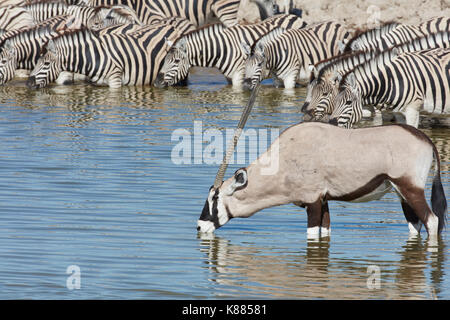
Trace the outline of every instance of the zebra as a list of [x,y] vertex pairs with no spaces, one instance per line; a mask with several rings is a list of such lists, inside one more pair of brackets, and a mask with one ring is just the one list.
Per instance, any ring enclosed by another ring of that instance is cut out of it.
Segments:
[[353,50],[385,50],[393,46],[411,41],[417,38],[423,37],[433,33],[450,30],[450,18],[441,17],[437,17],[424,22],[416,26],[401,24],[393,22],[387,23],[379,28],[375,28],[362,33],[350,40],[346,46],[345,51],[346,52]]
[[29,12],[25,8],[13,6],[15,7],[7,6],[9,7],[0,7],[0,29],[7,31],[12,30],[16,30],[24,28],[27,28],[36,24],[33,18]]
[[[109,85],[112,89],[125,85],[142,85],[151,84],[155,79],[166,52],[165,48],[167,41],[175,41],[185,30],[176,29],[170,24],[162,24],[142,27],[131,32],[123,33],[99,31],[83,29],[72,32],[66,32],[48,42],[26,84],[32,88],[44,87],[54,80],[61,71],[69,71],[86,75],[91,83],[102,85]],[[188,23],[190,30],[194,28],[193,24]]]
[[[308,120],[321,121],[326,115],[330,115],[333,111],[335,98],[338,93],[339,81],[339,77],[360,65],[376,57],[380,52],[376,50],[374,51],[360,51],[352,53],[348,53],[337,57],[322,61],[312,67],[313,71],[308,87],[306,98],[301,110],[304,114],[304,121]],[[445,48],[450,46],[450,32],[439,32],[425,37],[419,38],[411,42],[399,45],[393,47],[398,53],[416,51],[434,48]]]
[[[238,22],[237,15],[240,4],[240,0],[81,0],[81,2],[88,6],[115,5],[121,4],[126,5],[136,11],[137,15],[144,24],[151,24],[158,21],[163,18],[177,16],[185,18],[191,21],[195,26],[201,26],[209,22],[212,16],[216,16],[226,27],[235,26]],[[258,4],[260,2],[254,1]]]
[[335,108],[328,122],[348,129],[361,119],[362,105],[370,105],[403,113],[406,119],[406,123],[417,128],[419,124],[419,111],[431,114],[448,115],[450,111],[450,75],[448,71],[450,67],[450,48],[441,48],[412,52],[405,52],[400,54],[394,48],[384,52],[372,60],[357,67],[343,76],[339,84],[339,92],[334,101]]
[[271,74],[276,78],[281,80],[284,84],[284,88],[294,88],[297,82],[304,83],[309,79],[310,75],[309,65],[314,64],[324,59],[337,55],[339,52],[339,47],[338,43],[343,42],[351,35],[341,24],[335,22],[329,21],[311,27],[300,29],[292,29],[287,31],[281,30],[274,30],[263,37],[254,44],[252,49],[253,53],[246,61],[245,66],[245,75],[244,84],[251,88]]
[[3,84],[12,79],[14,76],[16,69],[32,70],[39,57],[42,44],[46,42],[50,39],[59,35],[58,29],[65,26],[66,20],[66,16],[58,16],[36,26],[19,32],[10,32],[1,39],[0,43],[1,47],[0,60],[0,84]]
[[154,86],[161,87],[175,85],[187,77],[189,70],[192,66],[214,67],[218,68],[232,85],[239,88],[243,83],[244,69],[244,62],[247,55],[243,49],[242,42],[249,46],[270,31],[277,27],[292,28],[303,28],[306,24],[302,19],[294,15],[279,15],[270,18],[259,24],[243,25],[238,25],[226,28],[221,24],[215,24],[201,28],[187,34],[174,43],[169,43],[170,48]]

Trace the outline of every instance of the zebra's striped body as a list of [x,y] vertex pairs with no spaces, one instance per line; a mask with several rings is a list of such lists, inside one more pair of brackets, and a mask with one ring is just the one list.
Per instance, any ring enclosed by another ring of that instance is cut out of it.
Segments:
[[0,7],[0,28],[7,31],[12,30],[16,30],[24,28],[32,27],[36,24],[33,18],[29,12],[25,8],[19,7]]
[[346,50],[385,50],[393,46],[409,42],[415,39],[430,35],[430,34],[445,31],[450,31],[450,18],[441,17],[437,17],[424,22],[416,26],[391,23],[385,25],[378,30],[376,28],[353,39],[347,45]]
[[285,88],[293,88],[297,82],[304,83],[310,78],[310,72],[309,65],[313,64],[336,55],[339,53],[339,42],[343,42],[348,38],[349,34],[341,24],[333,22],[324,22],[311,27],[298,30],[292,29],[285,31],[275,30],[259,40],[254,46],[253,50],[253,54],[246,62],[245,82],[252,88],[258,83],[269,76],[270,74],[283,81]]
[[41,46],[49,40],[59,35],[58,29],[65,25],[66,17],[60,16],[51,19],[34,27],[18,32],[11,32],[1,39],[0,43],[1,47],[0,60],[0,84],[3,84],[12,79],[16,69],[32,70],[38,59],[41,48]]
[[340,82],[339,93],[335,99],[335,109],[330,118],[330,123],[349,128],[361,119],[362,105],[371,105],[389,109],[398,112],[402,112],[406,118],[406,123],[418,127],[419,121],[419,112],[442,115],[450,113],[450,49],[440,48],[414,52],[407,52],[397,55],[396,50],[388,50],[375,59],[360,66],[345,75]]
[[232,26],[238,24],[237,16],[240,0],[83,0],[81,1],[90,6],[111,5],[123,4],[135,10],[141,21],[146,24],[151,24],[158,21],[163,18],[179,16],[187,19],[197,26],[201,26],[209,22],[213,16],[217,17],[225,26]]
[[174,41],[186,30],[179,30],[167,24],[142,27],[136,31],[124,33],[104,32],[97,33],[86,29],[66,34],[49,42],[47,46],[47,51],[39,60],[31,74],[28,83],[30,87],[43,87],[54,80],[61,71],[67,71],[84,74],[94,83],[101,85],[105,84],[111,87],[119,87],[123,85],[142,85],[151,84],[155,79],[166,52],[166,40]]
[[250,25],[238,25],[227,28],[220,24],[215,24],[201,28],[182,37],[173,45],[166,57],[162,68],[155,85],[160,87],[173,85],[186,78],[188,74],[189,70],[192,66],[215,67],[219,69],[230,82],[235,86],[241,86],[243,82],[244,70],[244,63],[248,53],[244,50],[243,45],[250,46],[260,38],[278,26],[288,28],[301,28],[306,25],[303,20],[293,15],[281,15],[267,19],[262,23]]
[[[317,121],[322,120],[325,115],[329,115],[333,112],[335,99],[338,93],[339,79],[348,72],[374,58],[381,53],[377,51],[363,51],[361,52],[346,54],[334,59],[326,60],[321,62],[314,67],[315,72],[310,81],[308,86],[307,95],[302,110],[304,114],[304,120],[312,120]],[[411,52],[435,48],[448,48],[450,45],[450,32],[440,32],[421,38],[419,38],[409,43],[395,46],[395,50],[399,53],[406,52]]]

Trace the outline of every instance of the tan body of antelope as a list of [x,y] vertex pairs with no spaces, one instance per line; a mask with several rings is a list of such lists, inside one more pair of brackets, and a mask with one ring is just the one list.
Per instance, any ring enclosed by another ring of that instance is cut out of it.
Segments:
[[[301,123],[286,129],[263,155],[247,167],[237,170],[234,176],[225,181],[218,187],[211,188],[197,226],[199,232],[212,232],[235,217],[248,217],[265,208],[291,203],[307,208],[308,234],[327,236],[330,230],[329,200],[360,202],[379,199],[393,187],[399,195],[404,213],[411,233],[419,233],[423,223],[429,235],[437,235],[444,228],[447,212],[447,204],[440,178],[440,165],[438,152],[429,138],[419,130],[407,125],[394,125],[354,129],[345,129],[322,123]],[[436,161],[431,197],[432,209],[428,206],[424,193],[426,181],[433,162],[434,157]],[[269,163],[272,168],[275,162],[277,170],[266,170]]]

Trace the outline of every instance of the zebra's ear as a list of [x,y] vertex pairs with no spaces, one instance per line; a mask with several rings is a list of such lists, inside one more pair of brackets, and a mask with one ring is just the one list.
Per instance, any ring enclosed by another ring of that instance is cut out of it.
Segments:
[[346,46],[345,42],[340,40],[337,41],[338,49],[339,53],[344,53]]
[[186,39],[182,38],[180,38],[176,43],[174,47],[175,47],[180,50],[184,52],[188,51],[186,49]]
[[314,78],[317,78],[319,73],[318,70],[315,65],[311,64],[309,66],[309,71],[312,72],[310,73],[314,75]]
[[242,41],[241,43],[241,47],[246,55],[249,56],[251,55],[251,47],[246,42]]
[[56,47],[54,41],[51,39],[50,39],[47,44],[46,46],[47,50],[48,51],[53,53],[56,52]]
[[170,40],[166,37],[164,37],[165,43],[170,51],[170,47],[171,49],[173,45],[174,43],[174,42]]
[[352,90],[352,91],[356,91],[357,89],[357,83],[356,78],[354,73],[350,73],[347,77],[347,83]]
[[339,84],[342,79],[342,75],[338,72],[335,70],[333,73],[333,74],[330,79],[332,79],[330,80],[336,84],[336,85]]

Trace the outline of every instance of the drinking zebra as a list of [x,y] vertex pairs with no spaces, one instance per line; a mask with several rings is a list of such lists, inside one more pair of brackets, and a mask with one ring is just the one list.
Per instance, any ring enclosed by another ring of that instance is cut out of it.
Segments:
[[[319,121],[325,118],[323,116],[330,115],[333,111],[335,98],[338,93],[339,81],[339,77],[375,57],[379,54],[379,51],[361,51],[353,53],[348,53],[337,57],[322,61],[312,67],[313,71],[308,87],[304,105],[301,107],[304,114],[304,120],[310,120]],[[417,51],[434,48],[445,48],[450,46],[450,32],[439,32],[425,37],[419,38],[411,42],[395,46],[395,49],[397,53]]]
[[59,35],[58,29],[64,28],[66,23],[67,17],[63,16],[59,16],[48,20],[44,23],[38,24],[37,26],[18,31],[11,31],[0,38],[0,84],[3,84],[10,80],[14,77],[16,69],[32,70],[38,59],[42,44]]
[[450,75],[448,71],[450,67],[450,48],[442,48],[398,54],[394,48],[381,54],[374,59],[357,67],[343,76],[339,84],[339,92],[334,101],[335,108],[330,117],[329,123],[348,128],[352,126],[361,119],[363,105],[369,105],[376,106],[381,109],[387,109],[403,113],[406,119],[406,123],[415,127],[419,126],[419,112],[424,112],[429,114],[446,115],[450,113]]
[[[187,30],[176,29],[172,24],[162,24],[142,27],[132,32],[124,33],[117,33],[105,31],[95,32],[88,29],[83,29],[73,32],[66,32],[62,35],[51,40],[47,44],[35,67],[31,73],[27,85],[33,88],[43,87],[54,80],[61,71],[69,71],[86,75],[92,83],[108,85],[114,89],[123,85],[140,85],[151,84],[155,79],[166,52],[166,41],[174,41]],[[194,26],[188,22],[189,30],[193,30]]]
[[303,28],[306,24],[302,19],[294,15],[285,15],[284,14],[269,18],[259,24],[245,25],[238,25],[227,28],[220,24],[215,24],[201,28],[187,34],[174,43],[170,43],[171,48],[166,57],[163,65],[154,86],[161,87],[175,85],[187,77],[189,70],[192,66],[214,67],[218,68],[233,86],[241,86],[243,82],[244,70],[244,64],[247,54],[243,48],[242,43],[249,47],[260,38],[272,30],[277,27],[292,28]]
[[274,30],[263,37],[254,44],[251,51],[247,48],[248,55],[253,54],[246,60],[245,67],[245,76],[244,83],[251,88],[264,79],[271,75],[283,82],[285,88],[294,88],[296,83],[305,83],[310,77],[310,65],[339,54],[339,42],[345,42],[350,35],[341,24],[334,22],[324,22],[311,27],[305,28],[299,30],[295,29],[286,30],[278,29]]

